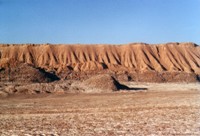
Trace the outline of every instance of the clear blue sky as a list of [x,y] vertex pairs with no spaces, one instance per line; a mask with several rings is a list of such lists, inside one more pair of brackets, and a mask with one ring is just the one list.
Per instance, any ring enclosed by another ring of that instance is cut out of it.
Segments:
[[137,42],[155,43],[176,42],[194,42],[200,45],[200,0],[0,0],[0,43],[84,43],[82,44],[91,43],[108,43],[115,44]]

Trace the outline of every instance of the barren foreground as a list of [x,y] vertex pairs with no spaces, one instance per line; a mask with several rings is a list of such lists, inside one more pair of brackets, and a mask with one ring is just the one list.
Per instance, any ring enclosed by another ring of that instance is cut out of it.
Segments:
[[[12,134],[23,135],[27,134],[32,135],[42,134],[51,135],[126,135],[200,135],[200,95],[199,84],[188,85],[188,88],[181,89],[181,87],[175,84],[165,84],[156,85],[145,84],[141,87],[145,87],[149,90],[134,92],[119,92],[103,94],[42,94],[4,98],[0,100],[0,135],[10,135]],[[132,85],[137,87],[136,83]]]

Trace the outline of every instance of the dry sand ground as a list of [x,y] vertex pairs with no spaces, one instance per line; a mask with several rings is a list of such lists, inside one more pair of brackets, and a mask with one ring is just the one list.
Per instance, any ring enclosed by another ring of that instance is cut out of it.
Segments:
[[0,135],[9,135],[13,134],[18,135],[69,135],[69,136],[76,135],[94,135],[98,136],[105,135],[185,135],[200,135],[200,84],[173,84],[127,83],[131,87],[146,88],[149,90],[134,92],[118,92],[106,94],[40,94],[28,96],[18,96],[6,98],[2,98],[0,101]]

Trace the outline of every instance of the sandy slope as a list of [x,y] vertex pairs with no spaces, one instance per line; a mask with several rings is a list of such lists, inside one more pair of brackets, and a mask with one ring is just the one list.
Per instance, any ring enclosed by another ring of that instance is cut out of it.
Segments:
[[[55,69],[58,71],[62,71],[63,69],[70,68],[75,71],[86,71],[107,69],[120,71],[149,71],[153,70],[158,72],[167,71],[171,72],[176,71],[193,72],[200,75],[200,47],[195,44],[191,43],[171,43],[156,45],[152,45],[140,43],[136,44],[132,44],[116,46],[112,45],[51,45],[47,44],[43,45],[36,45],[32,44],[28,45],[0,45],[0,66],[4,67],[11,58],[15,61],[25,62],[29,64],[33,64],[35,67],[39,67],[49,69]],[[12,67],[12,63],[10,66]]]

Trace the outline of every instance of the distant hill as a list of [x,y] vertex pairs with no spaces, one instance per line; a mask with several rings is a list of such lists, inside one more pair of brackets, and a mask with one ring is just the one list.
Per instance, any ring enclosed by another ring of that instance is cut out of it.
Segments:
[[[12,63],[17,62],[29,64],[35,68],[39,68],[43,69],[47,72],[54,72],[58,75],[63,75],[60,77],[67,77],[72,76],[72,79],[78,72],[79,74],[75,76],[79,76],[85,73],[92,73],[94,74],[101,71],[108,71],[115,74],[124,73],[131,76],[132,72],[132,78],[138,73],[142,74],[145,73],[156,73],[161,74],[157,77],[162,76],[167,77],[168,75],[162,73],[181,73],[184,75],[183,73],[194,75],[200,75],[200,46],[193,43],[176,43],[156,44],[134,43],[133,44],[115,45],[67,45],[61,44],[57,45],[45,44],[38,45],[40,44],[0,44],[0,69],[8,67],[7,63],[4,62],[12,59]],[[15,67],[11,63],[9,67]],[[138,76],[137,79],[143,81]],[[153,74],[152,78],[153,77],[158,74]],[[183,79],[188,76],[182,76]],[[152,79],[148,78],[147,81]],[[168,80],[169,76],[168,78],[163,80]]]

